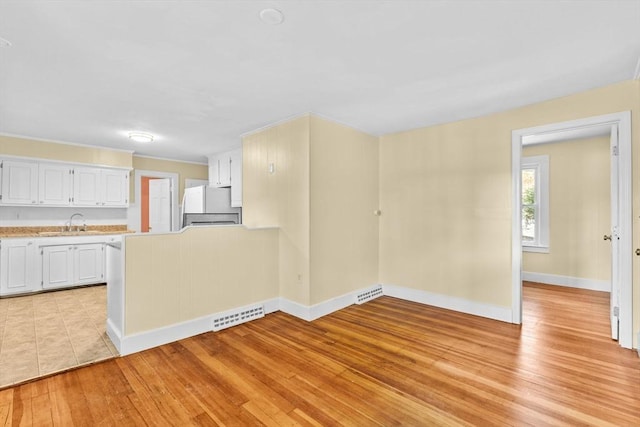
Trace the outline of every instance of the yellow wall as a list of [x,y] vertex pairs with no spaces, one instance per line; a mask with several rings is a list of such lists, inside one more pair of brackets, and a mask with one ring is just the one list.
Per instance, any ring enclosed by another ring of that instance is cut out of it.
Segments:
[[378,138],[330,121],[310,116],[310,215],[311,305],[316,304],[341,295],[378,284],[378,217],[372,213],[378,209]]
[[181,234],[133,235],[126,237],[125,300],[125,321],[124,334],[129,335],[170,325],[227,310],[278,297],[278,231],[274,229],[248,230],[242,227],[201,227],[184,230]]
[[[278,226],[280,230],[279,244],[280,260],[280,296],[307,306],[310,298],[309,253],[309,117],[304,116],[243,137],[243,224],[248,227]],[[274,172],[270,173],[269,164],[273,164]]]
[[[404,286],[511,308],[511,130],[628,110],[637,118],[640,113],[640,81],[627,81],[621,83],[488,116],[398,133],[381,137],[380,154],[380,203],[383,214],[380,221],[380,282]],[[640,328],[640,286],[638,266],[634,263],[634,338]],[[640,171],[640,121],[633,120],[633,171]],[[634,243],[640,241],[640,192],[634,191]],[[633,174],[633,188],[640,188],[640,174]]]
[[[280,230],[280,296],[306,306],[312,305],[377,283],[378,219],[372,212],[378,208],[378,149],[377,138],[338,124],[310,115],[305,116],[267,128],[243,138],[243,220],[246,227],[278,226]],[[274,173],[269,172],[269,163],[274,165]]]
[[[182,200],[182,196],[185,188],[185,179],[197,179],[208,180],[208,166],[204,164],[199,164],[176,161],[135,156],[134,154],[132,165],[135,170],[145,170],[161,172],[176,173],[179,175],[179,191],[178,200]],[[135,201],[135,179],[130,179],[130,199],[133,204]]]
[[72,162],[93,164],[103,166],[108,166],[130,168],[132,167],[132,156],[131,152],[113,150],[94,147],[67,144],[51,142],[14,137],[0,135],[0,154],[25,157],[30,157],[67,162]]
[[611,223],[610,206],[610,143],[608,137],[602,137],[531,146],[523,148],[523,156],[549,155],[550,211],[549,217],[550,243],[550,253],[539,253],[523,252],[523,271],[606,281],[609,282],[611,277],[611,260],[610,243],[603,240],[603,234],[610,234]]

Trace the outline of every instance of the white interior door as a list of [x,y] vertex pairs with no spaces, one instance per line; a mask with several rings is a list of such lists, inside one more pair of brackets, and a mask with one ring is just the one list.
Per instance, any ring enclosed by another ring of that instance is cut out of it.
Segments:
[[153,179],[149,181],[149,232],[167,232],[171,231],[171,179],[166,178],[164,179]]
[[621,285],[620,280],[621,275],[620,254],[620,214],[619,203],[620,199],[618,179],[619,179],[619,172],[618,155],[619,151],[618,142],[618,124],[611,125],[611,134],[610,138],[611,148],[611,232],[610,236],[611,244],[611,289],[610,298],[611,336],[613,340],[618,340],[619,336],[619,311],[620,289]]

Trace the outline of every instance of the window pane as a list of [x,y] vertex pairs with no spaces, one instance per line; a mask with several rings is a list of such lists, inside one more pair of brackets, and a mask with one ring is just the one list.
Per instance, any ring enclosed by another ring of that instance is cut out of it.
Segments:
[[522,208],[522,242],[534,242],[536,234],[535,231],[536,230],[535,211],[536,208],[533,206],[526,206]]
[[529,205],[536,203],[535,197],[536,173],[536,169],[522,169],[522,205]]

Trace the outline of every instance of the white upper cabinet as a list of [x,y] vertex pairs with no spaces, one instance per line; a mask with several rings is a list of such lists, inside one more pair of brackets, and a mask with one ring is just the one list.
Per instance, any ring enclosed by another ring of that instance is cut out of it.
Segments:
[[129,172],[115,169],[103,169],[101,173],[101,202],[103,206],[110,206],[117,207],[128,206],[129,185],[128,184]]
[[88,168],[82,167],[75,167],[73,174],[74,180],[73,206],[97,206],[124,207],[128,206],[128,171],[115,169]]
[[216,187],[227,187],[231,186],[231,156],[227,153],[221,153],[221,154],[209,157],[209,185]]
[[2,182],[1,187],[1,197],[0,201],[4,204],[16,204],[20,205],[35,204],[38,202],[38,162],[14,160],[2,160],[0,164],[2,168],[1,178]]
[[242,207],[242,148],[209,156],[209,185],[215,187],[231,187],[231,205],[234,207]]
[[73,205],[78,206],[101,206],[102,201],[101,194],[101,170],[98,168],[93,168],[75,167],[73,173]]
[[32,160],[12,159],[0,159],[0,204],[13,205],[62,206],[112,207],[128,207],[129,185],[129,170],[122,168],[96,167]]
[[231,152],[231,174],[231,207],[242,207],[242,149],[241,148]]
[[39,198],[39,204],[63,206],[69,206],[71,203],[71,175],[72,169],[69,165],[57,164],[40,163],[38,176],[39,180],[38,190]]

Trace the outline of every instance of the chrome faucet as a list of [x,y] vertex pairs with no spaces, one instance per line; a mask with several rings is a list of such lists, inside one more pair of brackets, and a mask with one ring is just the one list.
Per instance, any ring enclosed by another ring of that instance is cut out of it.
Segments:
[[65,231],[72,231],[72,222],[74,217],[77,216],[83,217],[83,214],[79,213],[75,213],[73,214],[72,214],[69,220],[67,226],[67,230]]

